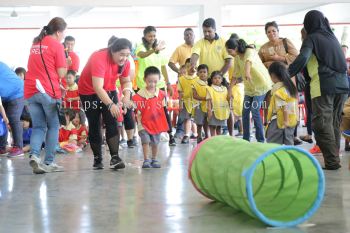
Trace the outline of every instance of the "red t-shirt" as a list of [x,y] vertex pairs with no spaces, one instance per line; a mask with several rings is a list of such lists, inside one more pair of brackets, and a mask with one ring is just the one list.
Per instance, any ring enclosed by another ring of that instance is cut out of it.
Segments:
[[87,126],[81,125],[80,126],[80,127],[76,129],[77,133],[77,138],[79,142],[81,140],[83,136],[87,136],[86,137],[88,136],[88,131],[86,127]]
[[124,78],[129,76],[130,64],[128,60],[125,63],[119,75],[118,72],[119,66],[113,62],[109,54],[107,49],[103,49],[93,53],[90,57],[82,72],[78,83],[79,89],[79,94],[86,95],[90,95],[95,94],[92,84],[92,76],[104,78],[104,90],[109,91],[116,91],[116,81],[119,77]]
[[69,51],[69,57],[71,58],[72,62],[72,63],[68,68],[68,70],[75,70],[73,71],[78,72],[80,63],[80,60],[78,56],[75,52],[71,51],[70,53]]
[[24,98],[27,99],[31,97],[35,94],[39,92],[36,83],[36,79],[38,79],[46,93],[52,97],[58,99],[61,98],[61,91],[59,85],[59,77],[57,71],[58,68],[66,68],[66,60],[64,52],[64,48],[61,43],[50,36],[45,36],[42,41],[41,46],[43,58],[52,82],[55,92],[56,96],[54,97],[54,93],[51,86],[49,79],[44,67],[40,53],[40,48],[39,43],[33,44],[31,48],[27,67],[28,69],[24,83]]
[[68,98],[74,98],[79,97],[78,86],[79,85],[75,84],[71,87],[68,87],[66,94],[63,101],[63,107],[66,108],[77,110],[81,109],[80,108],[80,101],[78,100],[68,101]]
[[69,127],[64,126],[59,129],[59,142],[65,142],[71,140],[77,140],[77,131],[75,127],[74,127],[72,123],[71,123],[67,126]]

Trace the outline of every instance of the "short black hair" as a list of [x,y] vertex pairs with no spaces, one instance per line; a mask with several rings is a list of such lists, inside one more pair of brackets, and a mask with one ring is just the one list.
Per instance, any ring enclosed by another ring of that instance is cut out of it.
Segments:
[[74,76],[76,76],[76,71],[72,70],[68,70],[67,73],[67,75],[70,74]]
[[186,28],[184,31],[185,34],[187,31],[192,31],[193,33],[193,29],[191,28]]
[[25,68],[21,67],[17,67],[15,70],[15,73],[18,75],[22,73],[23,73],[25,76],[26,72]]
[[204,20],[202,26],[203,27],[211,28],[216,29],[216,24],[214,19],[212,18],[208,18]]
[[72,36],[66,36],[64,40],[64,42],[71,41],[75,41],[75,38]]
[[160,71],[157,67],[153,66],[150,66],[146,68],[144,72],[144,79],[145,79],[150,75],[154,74],[159,75],[159,79],[161,74]]
[[265,25],[265,33],[267,33],[267,29],[272,26],[273,28],[274,26],[277,30],[278,31],[279,31],[278,24],[274,21],[270,22],[267,22]]
[[75,118],[75,114],[76,114],[74,110],[72,109],[67,108],[67,109],[64,110],[64,114],[68,116],[69,116],[69,120],[71,121]]
[[144,36],[148,33],[153,31],[156,32],[156,28],[153,26],[148,26],[144,28],[143,33]]
[[207,65],[205,64],[201,64],[197,67],[197,71],[204,69],[208,70],[207,71],[207,73],[209,69]]

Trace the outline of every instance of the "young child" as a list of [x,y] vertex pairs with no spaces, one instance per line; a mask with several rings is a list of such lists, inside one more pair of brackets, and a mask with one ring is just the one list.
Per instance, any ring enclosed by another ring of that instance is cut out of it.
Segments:
[[23,81],[25,78],[26,72],[25,68],[21,67],[17,67],[15,70],[16,75],[22,79]]
[[202,137],[202,131],[203,125],[206,139],[208,136],[208,132],[207,111],[207,103],[206,99],[208,86],[207,82],[208,76],[208,67],[206,64],[202,64],[197,67],[197,76],[199,77],[193,85],[192,87],[193,95],[193,99],[199,101],[196,107],[195,106],[194,116],[195,122],[197,125],[197,132],[198,136],[197,139],[197,143],[199,143],[203,140]]
[[23,152],[26,153],[30,151],[30,140],[32,132],[32,126],[31,117],[28,115],[23,115],[22,114],[21,119],[23,126]]
[[76,111],[79,111],[80,109],[80,99],[78,91],[78,86],[76,82],[75,81],[76,76],[76,72],[72,70],[68,70],[66,77],[67,83],[67,89],[66,94],[64,98],[63,105],[64,108],[72,109]]
[[[191,58],[187,59],[185,63],[186,69],[186,75],[179,77],[178,87],[179,97],[179,112],[180,110],[179,118],[184,121],[184,125],[185,133],[183,138],[182,139],[181,143],[184,144],[188,144],[189,142],[189,138],[191,131],[191,117],[193,109],[194,102],[193,101],[193,97],[192,88],[195,82],[197,82],[198,78],[199,77],[195,76],[195,72],[191,67],[190,59]],[[195,134],[197,133],[196,131]]]
[[77,112],[75,112],[75,116],[73,120],[72,119],[72,124],[73,124],[76,130],[77,136],[77,144],[81,149],[85,148],[87,144],[88,130],[85,124],[86,118],[85,113],[81,110]]
[[244,86],[243,81],[241,77],[237,78],[230,81],[235,83],[233,83],[232,92],[232,100],[231,104],[233,111],[233,118],[234,116],[233,122],[236,123],[237,121],[238,125],[238,134],[234,136],[243,136],[242,116],[243,105],[244,99]]
[[208,88],[207,96],[206,96],[208,103],[208,123],[210,131],[211,136],[221,135],[221,127],[226,126],[227,119],[229,118],[229,111],[228,92],[227,88],[228,84],[226,80],[219,71],[213,71],[208,82],[209,87]]
[[75,113],[74,110],[70,109],[66,109],[65,111],[66,125],[62,126],[59,130],[59,145],[62,150],[69,152],[77,152],[79,148],[77,145],[77,131],[75,127],[72,122],[75,117]]
[[[169,126],[167,121],[165,112],[166,111],[165,93],[157,88],[156,87],[160,79],[160,73],[159,69],[153,66],[149,66],[151,67],[146,68],[144,74],[144,80],[146,84],[146,87],[139,90],[137,94],[132,97],[137,115],[138,128],[143,150],[144,160],[142,168],[159,168],[162,166],[157,159],[158,147],[160,140],[160,133],[169,131]],[[151,145],[152,151],[152,156],[150,160],[148,155],[149,151],[149,144]]]
[[267,121],[268,123],[266,133],[267,142],[271,143],[275,143],[289,145],[294,145],[294,129],[297,124],[297,113],[298,109],[297,96],[298,92],[295,86],[291,80],[286,66],[282,63],[278,62],[275,62],[270,65],[269,69],[269,73],[274,84],[271,91],[271,100],[268,109]]

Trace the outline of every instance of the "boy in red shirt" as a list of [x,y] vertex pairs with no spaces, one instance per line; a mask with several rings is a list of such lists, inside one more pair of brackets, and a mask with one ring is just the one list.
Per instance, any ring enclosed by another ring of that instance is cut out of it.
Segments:
[[[158,151],[158,147],[160,140],[160,134],[163,132],[167,132],[169,128],[165,113],[166,109],[165,93],[161,90],[156,87],[160,79],[160,73],[159,69],[153,66],[151,66],[145,69],[144,75],[144,79],[146,84],[146,87],[139,90],[132,98],[134,102],[137,116],[139,135],[140,136],[143,150],[144,160],[142,168],[160,168],[161,166],[158,160],[156,159]],[[149,143],[152,148],[152,156],[150,160],[148,154],[149,150]]]
[[76,82],[75,81],[76,76],[76,72],[72,70],[68,70],[66,78],[67,82],[67,89],[65,97],[64,96],[63,107],[65,108],[74,109],[72,110],[79,111],[80,109],[80,99],[78,90],[78,86]]

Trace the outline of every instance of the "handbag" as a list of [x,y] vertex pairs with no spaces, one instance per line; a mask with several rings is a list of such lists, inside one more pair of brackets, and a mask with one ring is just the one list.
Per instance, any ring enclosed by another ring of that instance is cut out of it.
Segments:
[[[55,105],[58,116],[59,121],[60,125],[66,125],[66,122],[64,110],[60,101],[56,100],[56,104]],[[56,99],[56,95],[52,82],[51,78],[48,71],[42,54],[42,50],[41,41],[40,42],[40,54],[45,70],[51,85],[54,96],[55,100]]]
[[[296,87],[298,92],[303,92],[306,85],[306,81],[303,74],[300,72],[299,72],[295,75],[296,81]],[[286,38],[284,38],[282,39],[283,43],[286,53],[288,53],[288,46]]]

